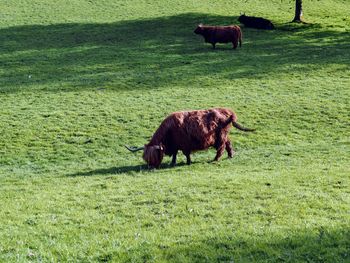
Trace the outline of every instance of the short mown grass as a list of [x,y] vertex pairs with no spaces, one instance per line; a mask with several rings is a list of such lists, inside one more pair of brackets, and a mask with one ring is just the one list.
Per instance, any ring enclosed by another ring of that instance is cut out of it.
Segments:
[[[26,0],[0,4],[0,250],[0,262],[280,262],[350,262],[350,128],[350,45],[348,1],[304,1],[304,15],[309,24],[296,25],[288,23],[293,17],[293,1],[204,1],[198,2],[178,0],[174,1],[60,1]],[[180,153],[178,166],[171,168],[167,157],[159,170],[149,171],[144,164],[140,153],[130,154],[123,145],[144,145],[164,118],[173,111],[227,106],[236,111],[240,122],[246,126],[257,128],[257,132],[246,134],[233,129],[230,134],[236,153],[233,159],[223,158],[220,162],[212,163],[215,153],[213,149],[193,154],[192,166],[185,165],[185,159]],[[242,27],[244,38],[242,49],[232,50],[230,45],[218,45],[215,51],[193,32],[198,23],[225,25],[235,23],[240,12],[270,18],[279,29],[272,31],[261,31]]]

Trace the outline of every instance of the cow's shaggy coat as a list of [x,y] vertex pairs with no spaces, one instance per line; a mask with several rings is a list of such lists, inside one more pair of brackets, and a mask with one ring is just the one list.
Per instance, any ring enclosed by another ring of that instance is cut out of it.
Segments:
[[196,34],[202,35],[207,43],[211,43],[214,49],[215,49],[216,42],[217,43],[232,43],[234,49],[236,49],[239,42],[240,48],[242,44],[242,32],[239,26],[235,25],[225,26],[214,26],[198,25],[194,32]]
[[215,109],[191,111],[175,112],[168,116],[160,125],[152,137],[149,143],[142,147],[136,149],[128,147],[127,148],[132,151],[144,149],[143,158],[150,168],[158,168],[162,161],[164,155],[172,156],[172,165],[176,165],[176,158],[178,151],[182,151],[187,159],[187,164],[191,164],[190,154],[195,151],[204,150],[214,146],[217,151],[216,155],[214,159],[216,162],[221,157],[225,149],[231,159],[234,153],[228,135],[231,123],[238,129],[244,131],[254,131],[251,129],[245,128],[238,124],[236,114],[231,110],[223,108],[215,108]]

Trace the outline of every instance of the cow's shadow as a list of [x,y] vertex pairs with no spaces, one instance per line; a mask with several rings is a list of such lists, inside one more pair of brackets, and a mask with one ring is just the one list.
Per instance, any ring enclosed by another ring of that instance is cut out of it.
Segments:
[[[184,162],[181,162],[176,164],[176,166],[169,165],[171,164],[169,163],[162,163],[160,167],[157,169],[151,169],[145,164],[140,165],[124,166],[105,168],[98,169],[87,171],[78,172],[66,175],[69,177],[85,176],[106,175],[135,175],[135,173],[150,173],[154,172],[158,170],[164,170],[173,169],[177,167],[189,166]],[[197,162],[192,162],[193,165]]]
[[148,170],[146,165],[135,165],[133,166],[126,166],[116,167],[104,168],[86,171],[78,172],[71,174],[66,175],[70,177],[82,176],[86,176],[103,175],[110,175],[125,174],[133,172],[149,171]]

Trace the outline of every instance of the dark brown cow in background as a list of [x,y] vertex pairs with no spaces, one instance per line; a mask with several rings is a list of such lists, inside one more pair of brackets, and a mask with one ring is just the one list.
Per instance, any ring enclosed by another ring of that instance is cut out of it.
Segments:
[[211,43],[214,49],[215,49],[216,42],[217,43],[227,43],[231,42],[233,44],[233,48],[236,49],[238,45],[238,41],[241,48],[242,42],[242,32],[239,26],[238,25],[222,26],[206,26],[201,24],[195,29],[194,33],[197,34],[202,35],[207,43]]
[[271,30],[275,29],[275,28],[271,21],[267,19],[260,17],[247,16],[244,14],[242,14],[238,19],[238,21],[247,27],[255,28],[258,29],[262,29]]
[[253,131],[253,129],[245,128],[238,124],[236,114],[231,110],[223,108],[214,108],[216,109],[176,112],[170,115],[162,122],[160,126],[154,134],[150,142],[143,147],[126,147],[133,152],[144,149],[143,158],[147,163],[150,168],[158,168],[162,161],[164,154],[172,157],[171,165],[176,165],[176,157],[179,150],[183,152],[187,159],[187,164],[191,164],[190,154],[195,151],[207,149],[214,146],[217,151],[214,161],[218,161],[225,149],[231,159],[234,153],[228,135],[231,123],[238,129],[244,131]]

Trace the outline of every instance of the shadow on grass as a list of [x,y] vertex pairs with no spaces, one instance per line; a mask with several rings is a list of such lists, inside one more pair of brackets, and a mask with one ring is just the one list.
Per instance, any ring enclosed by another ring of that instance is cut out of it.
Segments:
[[[97,169],[89,171],[83,172],[78,172],[73,174],[69,174],[66,176],[72,177],[81,176],[85,176],[106,175],[127,174],[142,172],[152,172],[156,170],[152,169],[149,169],[146,164],[142,164],[144,165],[126,166],[114,167],[102,169]],[[176,168],[166,163],[162,163],[159,169],[162,170],[171,169]],[[178,167],[186,166],[186,163],[179,163],[175,166]]]
[[[344,229],[333,231],[322,227],[314,231],[304,230],[296,234],[286,234],[286,237],[272,237],[271,234],[257,236],[253,235],[248,240],[247,237],[241,238],[229,233],[221,237],[212,237],[206,240],[188,242],[184,243],[178,242],[172,246],[164,246],[160,244],[158,248],[161,252],[163,259],[168,262],[349,262],[350,258],[349,248],[350,246],[350,233],[349,229]],[[133,261],[132,255],[139,255],[150,260],[152,259],[152,249],[147,249],[147,247],[136,248],[142,251],[130,251],[126,256],[127,260]]]
[[116,167],[112,167],[103,169],[97,169],[89,171],[83,172],[79,172],[72,174],[68,174],[67,176],[75,177],[78,176],[85,176],[104,175],[108,175],[126,173],[137,172],[144,171],[148,171],[147,166],[145,165],[136,165],[134,166],[128,166]]
[[177,259],[179,255],[184,255],[186,259],[190,259],[190,262],[202,262],[208,260],[218,262],[238,262],[247,260],[251,262],[285,262],[345,262],[350,259],[349,248],[350,233],[349,229],[345,229],[337,231],[331,231],[321,228],[313,232],[309,231],[302,231],[298,234],[290,235],[285,238],[273,238],[266,236],[252,237],[251,240],[240,240],[232,236],[231,239],[226,237],[220,238],[213,238],[203,242],[197,246],[191,247],[184,246],[178,249],[169,249],[168,259]]
[[192,33],[198,23],[222,25],[237,23],[237,17],[220,16],[204,14],[189,13],[175,16],[142,20],[126,21],[108,24],[67,24],[18,26],[0,30],[0,58],[2,62],[0,69],[0,92],[14,92],[26,89],[44,89],[48,91],[98,89],[106,87],[110,89],[125,90],[163,87],[169,84],[189,86],[193,83],[200,83],[203,78],[214,75],[223,80],[233,80],[239,78],[254,78],[263,77],[267,74],[278,74],[291,71],[290,65],[300,65],[292,71],[296,73],[333,63],[349,66],[346,54],[350,52],[349,43],[350,37],[347,32],[332,31],[314,26],[299,28],[294,32],[289,25],[284,30],[264,31],[243,28],[244,42],[241,49],[232,50],[231,45],[218,45],[218,50],[212,50],[211,45],[204,43],[203,38]]

